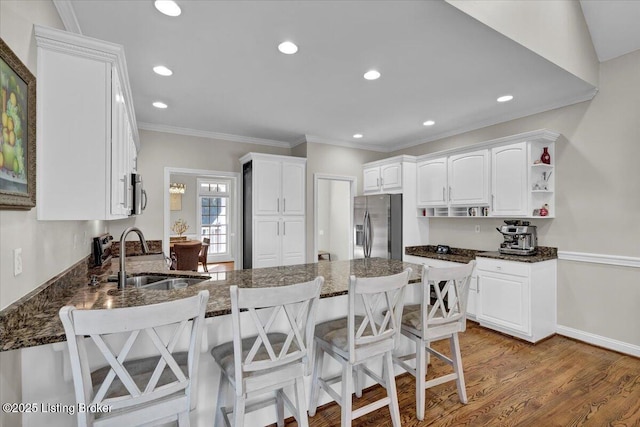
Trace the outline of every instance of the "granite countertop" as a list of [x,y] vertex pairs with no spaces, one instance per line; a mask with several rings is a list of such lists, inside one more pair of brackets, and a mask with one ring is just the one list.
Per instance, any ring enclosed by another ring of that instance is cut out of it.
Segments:
[[451,247],[449,254],[437,254],[435,245],[426,245],[424,246],[413,246],[405,248],[405,254],[410,255],[441,260],[446,261],[462,263],[467,263],[477,257],[481,257],[520,262],[533,263],[557,259],[557,248],[553,247],[538,246],[536,255],[518,255],[502,254],[497,251],[485,251],[470,249],[457,248]]
[[75,274],[66,274],[51,284],[44,285],[3,310],[0,314],[0,352],[45,344],[65,341],[65,334],[58,316],[59,309],[66,305],[73,305],[80,309],[108,309],[146,305],[179,299],[197,294],[200,290],[207,289],[210,295],[205,317],[209,317],[230,314],[229,286],[236,285],[243,287],[258,287],[287,285],[312,280],[317,276],[322,276],[326,279],[321,292],[321,298],[347,294],[349,276],[370,277],[389,275],[399,273],[409,266],[413,269],[409,283],[419,282],[422,267],[418,265],[380,258],[325,262],[290,266],[232,271],[207,275],[191,272],[169,271],[162,256],[127,257],[126,274],[163,274],[181,277],[203,277],[205,281],[185,288],[166,291],[130,287],[119,291],[116,283],[106,281],[107,276],[118,271],[118,259],[113,259],[111,267],[100,276],[101,283],[96,286],[88,286],[87,272]]

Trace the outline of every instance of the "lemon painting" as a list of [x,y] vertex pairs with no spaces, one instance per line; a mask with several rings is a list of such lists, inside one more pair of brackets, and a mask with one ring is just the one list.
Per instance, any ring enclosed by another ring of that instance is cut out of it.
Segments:
[[27,118],[27,84],[0,58],[0,112],[1,116],[0,151],[0,190],[26,192],[27,176],[26,168]]

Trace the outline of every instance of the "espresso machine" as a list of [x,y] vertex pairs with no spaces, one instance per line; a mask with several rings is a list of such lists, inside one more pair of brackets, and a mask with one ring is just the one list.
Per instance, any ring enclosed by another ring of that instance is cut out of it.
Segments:
[[511,220],[504,220],[505,224],[496,229],[503,235],[504,241],[500,244],[499,253],[517,255],[533,255],[537,253],[537,231],[536,226],[530,225],[529,221]]

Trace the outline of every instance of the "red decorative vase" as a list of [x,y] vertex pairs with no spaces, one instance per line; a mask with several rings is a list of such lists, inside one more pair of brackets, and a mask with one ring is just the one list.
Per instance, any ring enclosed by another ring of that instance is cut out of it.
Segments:
[[549,212],[548,211],[548,206],[546,203],[540,210],[540,216],[548,216]]
[[548,151],[548,147],[544,147],[543,150],[543,152],[540,159],[542,163],[546,164],[550,164],[550,155]]

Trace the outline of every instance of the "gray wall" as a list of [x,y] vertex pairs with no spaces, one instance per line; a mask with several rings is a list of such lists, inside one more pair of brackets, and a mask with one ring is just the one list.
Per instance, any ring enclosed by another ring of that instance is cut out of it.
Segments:
[[[539,227],[539,245],[557,246],[562,251],[640,257],[640,174],[638,166],[640,151],[640,50],[600,64],[599,92],[593,100],[511,121],[392,153],[418,155],[471,144],[545,127],[562,134],[556,145],[556,219],[532,221]],[[637,268],[587,264],[560,260],[558,275],[558,324],[567,327],[640,346],[640,275]],[[493,219],[430,218],[430,242],[471,248],[495,250],[502,239],[495,229],[502,221]],[[474,233],[474,224],[481,224],[481,233]]]

